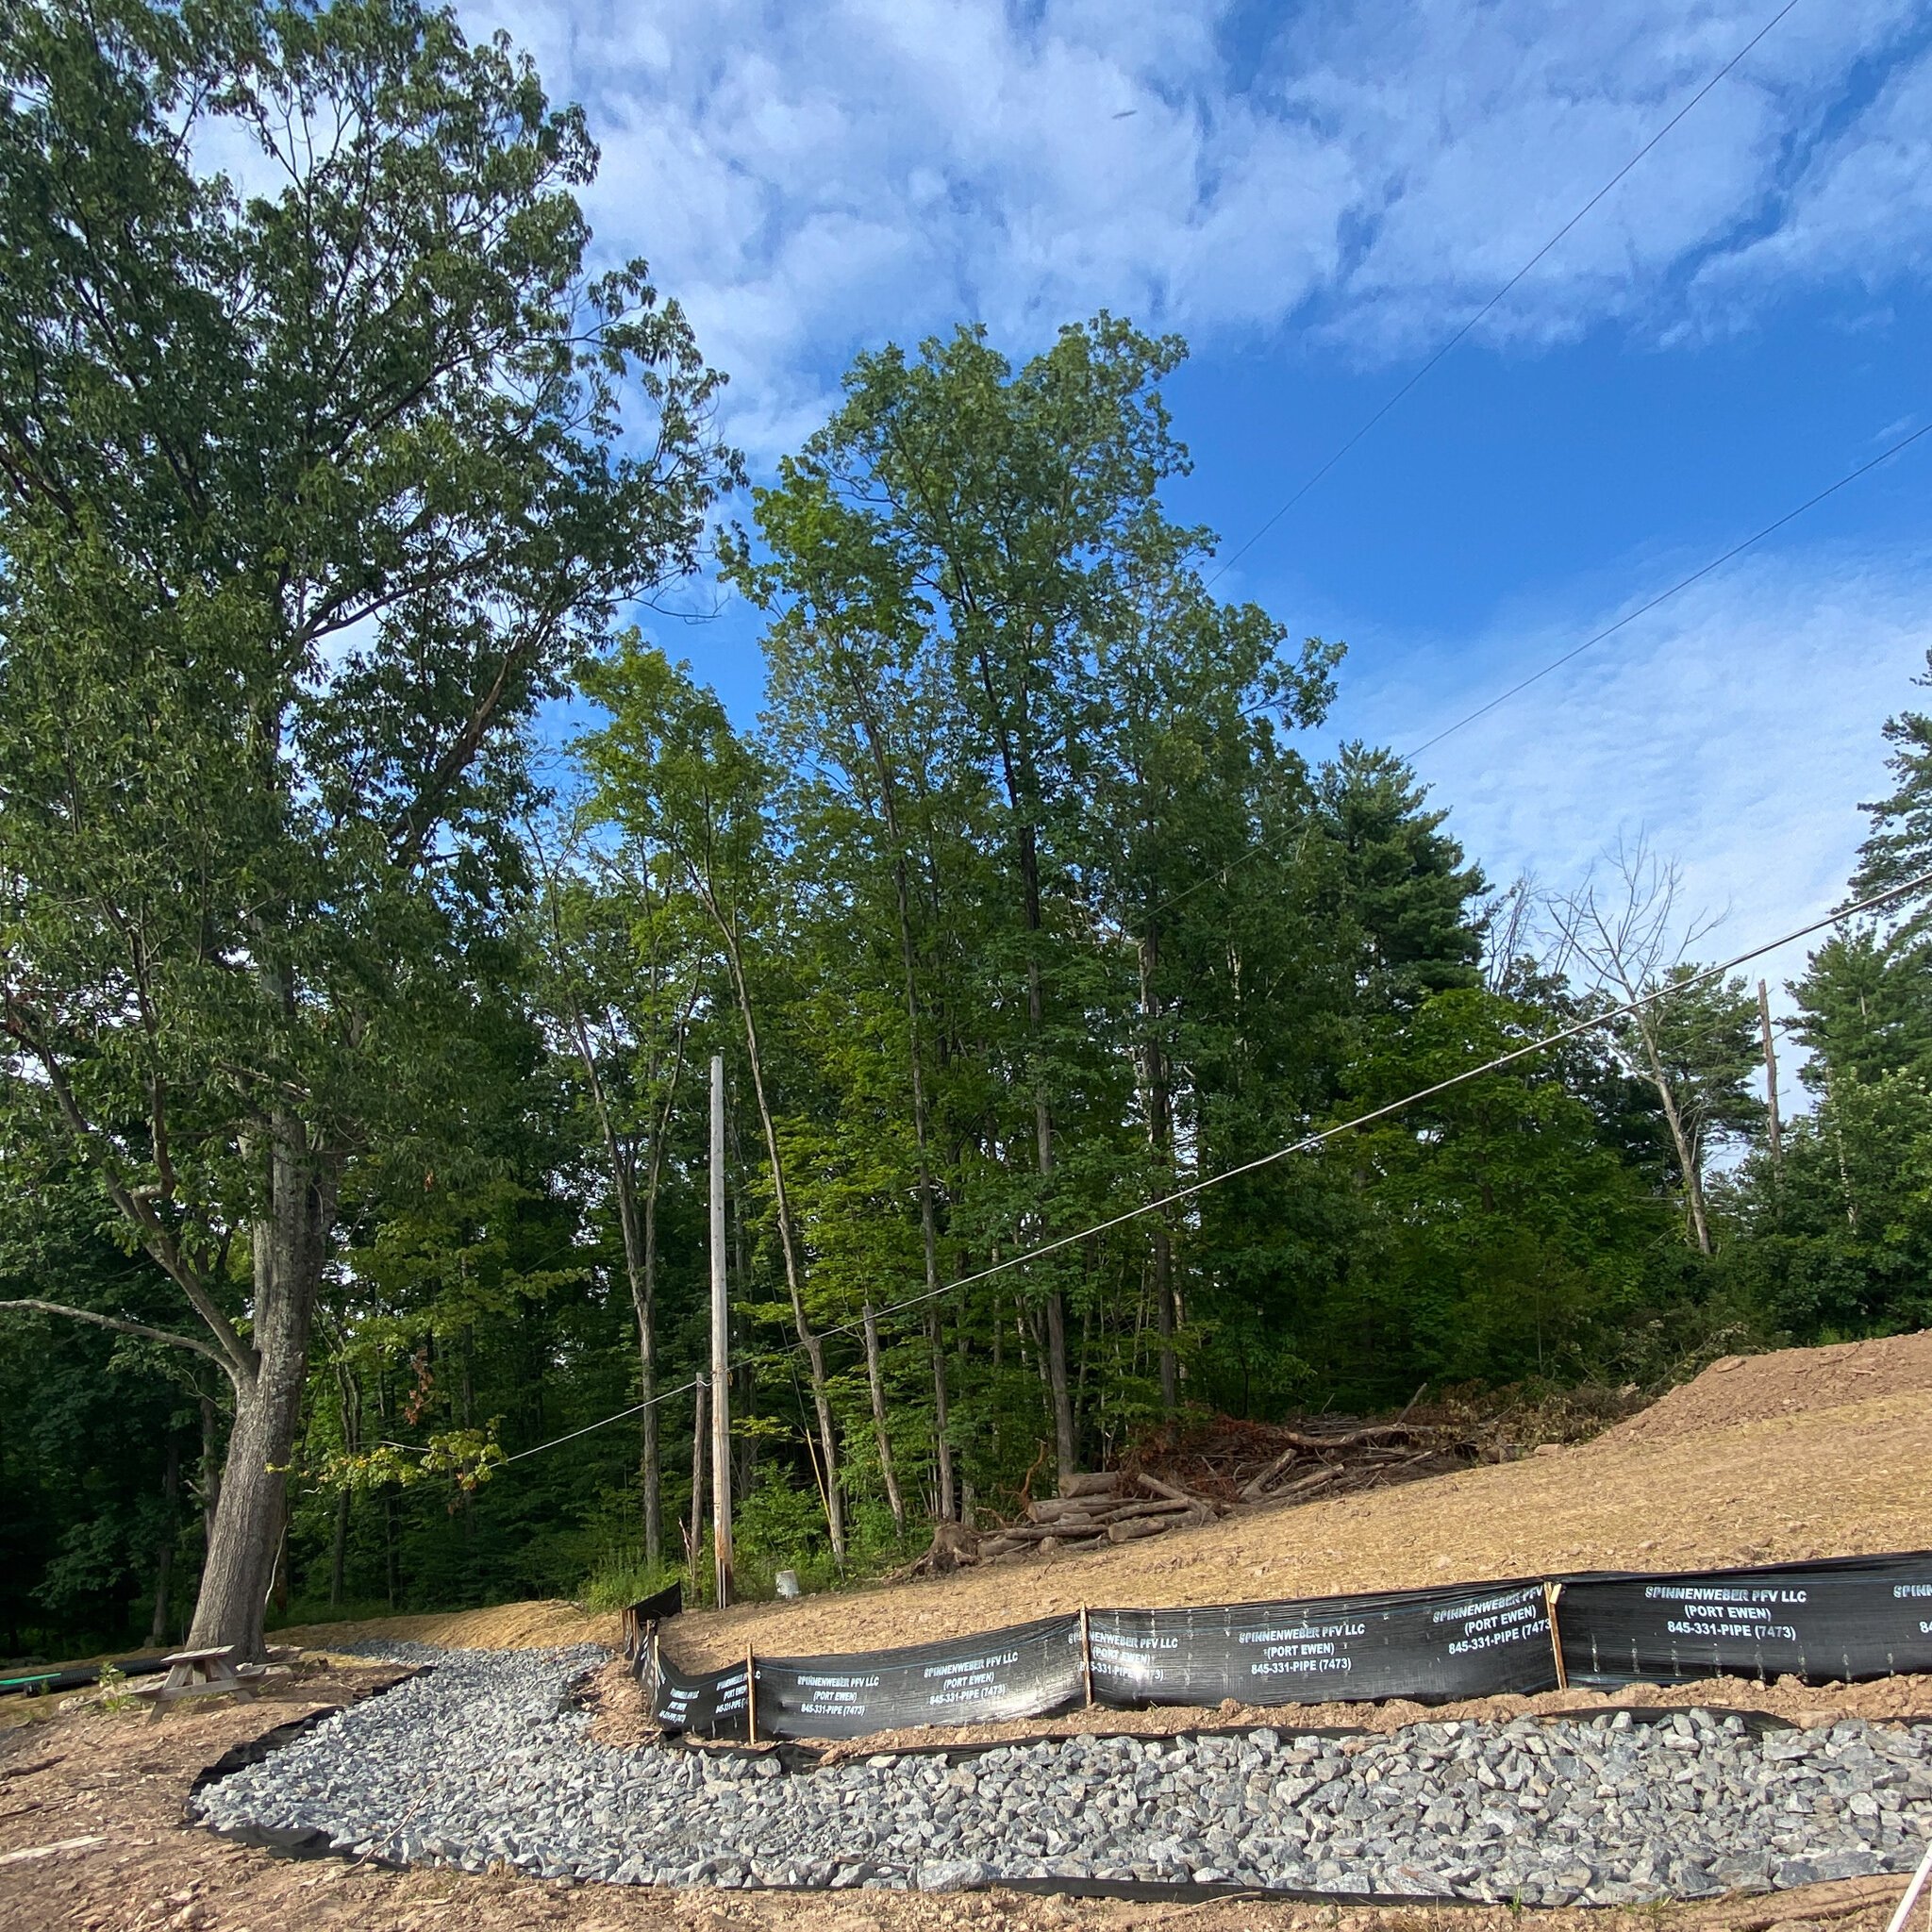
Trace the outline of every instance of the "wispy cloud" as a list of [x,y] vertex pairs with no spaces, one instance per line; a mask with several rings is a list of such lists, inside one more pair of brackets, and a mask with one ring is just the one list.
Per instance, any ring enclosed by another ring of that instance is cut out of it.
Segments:
[[[1465,841],[1501,881],[1525,869],[1554,888],[1574,883],[1607,845],[1641,831],[1685,868],[1687,908],[1731,915],[1704,951],[1713,958],[1793,926],[1840,901],[1866,822],[1858,804],[1885,793],[1883,721],[1926,699],[1912,684],[1932,647],[1932,554],[1879,559],[1843,551],[1813,550],[1740,564],[1426,754],[1421,764]],[[1415,742],[1620,613],[1614,608],[1555,620],[1516,612],[1478,640],[1384,656],[1385,671],[1357,666],[1346,726],[1398,745]],[[1797,956],[1772,963],[1774,978],[1798,971]]]
[[[644,253],[693,314],[708,354],[737,376],[734,427],[758,452],[784,446],[814,417],[854,346],[979,316],[1018,347],[1102,305],[1200,336],[1272,330],[1293,319],[1367,358],[1412,353],[1484,301],[1769,15],[1768,0],[1639,0],[1589,9],[1546,0],[1474,8],[1451,0],[1314,7],[1259,39],[1232,6],[1054,0],[1023,9],[988,0],[667,1],[646,9],[602,0],[471,0],[462,10],[474,32],[501,25],[534,52],[555,93],[585,101],[606,161],[589,204],[604,250]],[[1876,288],[1897,273],[1924,274],[1932,56],[1913,0],[1837,0],[1795,10],[1483,325],[1491,337],[1538,343],[1613,317],[1659,333],[1701,316],[1730,325],[1793,272]]]
[[[603,251],[642,254],[692,314],[708,355],[733,374],[731,433],[765,460],[815,427],[855,348],[980,317],[1018,351],[1102,305],[1212,345],[1291,329],[1364,362],[1410,358],[1457,327],[1760,26],[1775,1],[1326,0],[1291,11],[1184,0],[827,0],[817,6],[765,0],[462,0],[473,31],[501,25],[534,52],[555,94],[584,100],[606,159],[589,206]],[[1880,722],[1907,701],[1932,633],[1932,557],[1892,560],[1815,550],[1749,558],[1426,758],[1466,840],[1499,876],[1526,865],[1557,883],[1620,832],[1641,826],[1687,865],[1692,901],[1737,908],[1724,938],[1776,930],[1837,898],[1881,773]],[[1482,324],[1485,340],[1531,350],[1609,321],[1652,342],[1746,326],[1799,286],[1833,284],[1876,308],[1899,278],[1932,275],[1932,22],[1916,0],[1805,0]],[[1607,620],[1573,583],[1561,618],[1517,610],[1440,650],[1419,643],[1387,675],[1357,660],[1345,687],[1347,727],[1402,747]]]

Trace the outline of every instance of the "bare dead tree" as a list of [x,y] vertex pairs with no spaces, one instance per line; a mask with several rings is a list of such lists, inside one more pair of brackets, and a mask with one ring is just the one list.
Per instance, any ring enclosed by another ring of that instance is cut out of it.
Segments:
[[1505,888],[1489,896],[1481,906],[1480,924],[1484,938],[1483,974],[1486,990],[1504,996],[1519,987],[1524,961],[1539,953],[1538,925],[1543,894],[1534,874],[1524,871]]
[[[1584,991],[1620,1005],[1639,1000],[1661,988],[1724,915],[1685,911],[1683,872],[1678,862],[1658,856],[1641,830],[1633,841],[1622,838],[1591,867],[1574,891],[1545,894],[1541,899],[1557,942],[1548,965],[1572,978]],[[1667,1001],[1641,1006],[1607,1037],[1627,1072],[1656,1091],[1682,1177],[1684,1209],[1690,1237],[1702,1255],[1713,1251],[1702,1176],[1705,1152],[1702,1124],[1687,1109],[1665,1058],[1662,1030]]]

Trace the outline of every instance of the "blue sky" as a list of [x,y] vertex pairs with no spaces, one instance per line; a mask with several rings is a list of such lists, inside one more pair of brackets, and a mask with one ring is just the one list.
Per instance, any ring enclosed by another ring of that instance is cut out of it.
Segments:
[[[821,421],[854,350],[979,319],[1018,357],[1101,306],[1189,336],[1194,354],[1168,394],[1197,467],[1173,503],[1238,544],[1773,16],[1782,0],[1190,5],[1184,0],[883,0],[818,6],[736,0],[465,0],[472,31],[502,26],[535,55],[554,95],[583,101],[606,160],[587,201],[602,253],[644,255],[732,380],[726,427],[761,471]],[[1802,1],[1361,444],[1221,580],[1297,628],[1349,641],[1335,730],[1408,747],[1932,418],[1932,8],[1905,0]],[[1685,864],[1691,903],[1733,911],[1705,952],[1740,950],[1833,902],[1881,774],[1880,723],[1907,701],[1932,639],[1932,437],[1763,546],[1420,760],[1460,835],[1494,875],[1572,884],[1600,848],[1641,829]],[[748,719],[758,707],[757,630],[741,609],[654,629]]]

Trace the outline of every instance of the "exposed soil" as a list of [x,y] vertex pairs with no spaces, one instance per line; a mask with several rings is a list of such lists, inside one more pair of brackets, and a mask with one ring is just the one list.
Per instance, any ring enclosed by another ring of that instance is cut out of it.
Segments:
[[[669,1627],[675,1656],[688,1664],[741,1657],[747,1641],[773,1655],[879,1648],[973,1631],[1086,1604],[1158,1605],[1329,1594],[1602,1566],[1663,1571],[1932,1546],[1932,1332],[1917,1337],[1724,1362],[1591,1443],[1329,1501],[1274,1507],[1097,1554],[1000,1565],[945,1579],[683,1617]],[[1898,1879],[1858,1880],[1761,1898],[1632,1911],[1319,1907],[1237,1900],[1150,1905],[1021,1896],[665,1892],[428,1871],[392,1874],[334,1858],[304,1863],[229,1845],[179,1823],[192,1778],[236,1741],[392,1680],[391,1671],[325,1661],[276,1683],[254,1705],[214,1700],[163,1717],[53,1711],[11,1699],[0,1735],[0,1931],[263,1932],[279,1925],[371,1928],[371,1932],[492,1932],[530,1926],[696,1932],[935,1932],[1198,1927],[1204,1932],[1510,1932],[1529,1927],[1574,1932],[1878,1932],[1901,1895]],[[1612,1701],[1584,1690],[1445,1707],[1457,1715],[1695,1703],[1769,1711],[1795,1722],[1932,1715],[1932,1679],[1911,1678],[1857,1687],[1757,1686],[1734,1680],[1622,1692]],[[484,1648],[617,1641],[617,1620],[542,1603],[277,1632],[280,1641],[323,1645],[387,1636]],[[852,1748],[1091,1729],[1158,1732],[1236,1724],[1389,1728],[1445,1710],[1392,1705],[1076,1713],[1052,1723],[896,1735]],[[597,1731],[614,1742],[638,1740],[646,1728],[628,1683],[613,1669],[599,1688]]]
[[878,1649],[961,1635],[1088,1605],[1126,1607],[1312,1597],[1601,1568],[1660,1572],[1923,1548],[1932,1544],[1932,1402],[1904,1391],[1832,1407],[1721,1424],[1655,1441],[1603,1437],[1575,1449],[1546,1445],[1532,1457],[1329,1501],[1249,1511],[1143,1542],[1048,1559],[1007,1561],[935,1580],[685,1615],[665,1627],[668,1654],[686,1668],[741,1658],[748,1643],[773,1657]]
[[565,1600],[537,1600],[480,1609],[395,1616],[350,1622],[295,1626],[270,1632],[272,1642],[325,1650],[334,1645],[394,1639],[460,1648],[497,1649],[535,1648],[597,1642],[615,1648],[622,1639],[618,1615],[591,1613]]
[[583,1932],[1148,1932],[1170,1925],[1211,1932],[1880,1932],[1903,1889],[1898,1878],[1860,1880],[1692,1907],[1554,1911],[1399,1906],[1372,1909],[1235,1899],[1150,1904],[1020,1895],[797,1894],[560,1886],[501,1873],[474,1877],[441,1869],[392,1873],[340,1858],[294,1859],[229,1844],[180,1821],[193,1776],[230,1747],[288,1721],[391,1682],[393,1670],[320,1666],[246,1706],[213,1699],[150,1723],[146,1714],[58,1713],[0,1735],[0,1929],[20,1932],[266,1932],[281,1927],[364,1932],[520,1932],[532,1926]]
[[1738,1423],[1835,1408],[1893,1395],[1932,1393],[1932,1329],[1904,1336],[1750,1357],[1727,1357],[1607,1433],[1610,1441],[1657,1443],[1675,1441]]
[[[1043,1558],[1012,1559],[943,1577],[683,1616],[668,1627],[667,1648],[677,1663],[695,1668],[742,1657],[747,1642],[772,1657],[874,1649],[960,1635],[1081,1606],[1147,1606],[1327,1595],[1602,1567],[1659,1572],[1932,1547],[1932,1329],[1907,1337],[1721,1360],[1640,1414],[1576,1447],[1546,1442],[1532,1456],[1348,1496],[1262,1508],[1140,1543]],[[554,1601],[489,1609],[310,1626],[275,1633],[277,1641],[316,1645],[386,1637],[479,1647],[618,1641],[618,1620]]]

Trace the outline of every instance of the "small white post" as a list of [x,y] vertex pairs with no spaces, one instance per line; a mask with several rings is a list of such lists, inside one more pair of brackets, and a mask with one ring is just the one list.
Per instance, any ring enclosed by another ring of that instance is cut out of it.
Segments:
[[1932,1873],[1932,1845],[1928,1845],[1926,1853],[1920,1864],[1888,1928],[1888,1932],[1902,1932],[1913,1907]]

